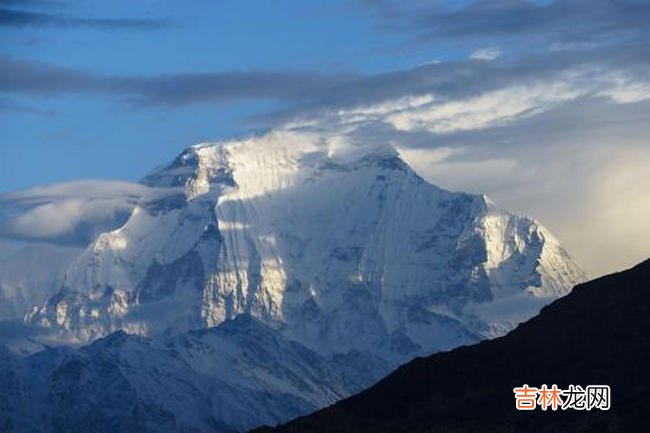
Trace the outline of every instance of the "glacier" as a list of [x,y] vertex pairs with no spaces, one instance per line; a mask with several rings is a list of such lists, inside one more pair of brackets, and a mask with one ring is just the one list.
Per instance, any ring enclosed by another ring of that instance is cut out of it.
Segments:
[[[118,412],[139,408],[130,431],[231,431],[280,422],[331,403],[372,383],[411,358],[502,335],[537,313],[542,306],[565,294],[587,278],[555,237],[536,220],[502,210],[485,196],[446,191],[422,179],[390,144],[355,143],[350,137],[305,129],[282,129],[246,138],[190,146],[172,162],[151,171],[140,183],[170,193],[137,203],[122,226],[100,234],[68,264],[59,287],[47,289],[52,296],[25,310],[25,321],[79,348],[51,348],[26,356],[8,352],[2,358],[12,373],[1,389],[14,389],[20,382],[26,399],[39,388],[58,398],[80,398],[77,394],[60,397],[57,386],[75,385],[86,402],[105,401]],[[55,407],[48,401],[0,410],[15,424],[21,409],[51,421],[43,431],[57,431]],[[121,398],[103,370],[125,383],[131,405]],[[104,425],[115,427],[120,413],[105,412]],[[30,377],[29,368],[42,370],[44,383]],[[189,407],[174,406],[176,399]]]

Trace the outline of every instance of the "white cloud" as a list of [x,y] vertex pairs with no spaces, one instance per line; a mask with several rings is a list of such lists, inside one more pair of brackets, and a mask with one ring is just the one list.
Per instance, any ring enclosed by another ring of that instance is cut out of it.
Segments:
[[86,202],[73,199],[39,205],[14,219],[8,224],[8,228],[11,232],[27,234],[36,238],[50,237],[72,232],[73,228],[85,219],[89,219],[99,212],[100,213],[106,209],[98,209],[94,206],[89,209],[84,209]]
[[598,95],[608,97],[616,103],[622,104],[639,102],[645,100],[650,99],[650,83],[638,81],[621,71],[616,71],[606,75],[602,81],[609,82],[609,85],[599,92]]
[[54,184],[0,195],[0,237],[15,239],[45,241],[70,244],[84,244],[100,232],[111,229],[128,215],[133,206],[138,203],[155,199],[177,192],[173,189],[157,189],[134,183],[115,181],[107,181],[87,180]]
[[501,51],[496,47],[486,47],[475,50],[469,56],[470,59],[479,60],[491,61],[497,59],[501,55]]
[[564,71],[551,79],[531,81],[467,96],[452,98],[443,98],[431,92],[385,100],[379,103],[349,107],[332,112],[321,113],[317,116],[287,125],[290,127],[306,126],[349,131],[362,127],[374,122],[386,122],[399,131],[424,131],[434,134],[447,134],[496,127],[536,115],[583,97],[598,96],[607,98],[616,104],[638,102],[650,98],[650,83],[635,80],[622,71],[603,71],[597,68],[580,68]]
[[423,107],[418,107],[412,110],[405,110],[388,116],[387,121],[400,131],[424,130],[438,134],[442,134],[460,131],[480,129],[501,124],[509,121],[540,112],[558,103],[574,99],[582,93],[569,83],[559,82],[544,83],[527,86],[516,86],[489,92],[464,99],[439,103],[431,103]]

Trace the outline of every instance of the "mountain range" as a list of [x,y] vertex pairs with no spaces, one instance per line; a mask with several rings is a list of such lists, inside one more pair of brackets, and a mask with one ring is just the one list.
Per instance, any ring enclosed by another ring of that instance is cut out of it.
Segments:
[[[310,130],[279,130],[248,138],[190,146],[173,161],[150,172],[139,185],[155,192],[133,204],[114,229],[98,232],[84,247],[33,254],[30,245],[2,257],[0,285],[5,320],[24,316],[25,324],[47,336],[30,339],[28,345],[3,351],[2,395],[0,425],[15,431],[125,431],[236,431],[281,422],[333,403],[371,385],[404,361],[503,335],[587,278],[554,236],[536,220],[505,211],[484,196],[447,191],[429,183],[412,170],[391,145],[349,142],[349,138]],[[49,269],[34,279],[26,270],[37,268],[33,258]]]

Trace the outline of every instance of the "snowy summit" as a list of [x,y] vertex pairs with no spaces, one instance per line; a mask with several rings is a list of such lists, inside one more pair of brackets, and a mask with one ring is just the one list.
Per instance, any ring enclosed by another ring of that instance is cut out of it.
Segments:
[[[330,403],[363,388],[408,359],[504,334],[518,323],[536,314],[543,305],[565,294],[585,276],[554,237],[536,221],[504,211],[483,196],[445,191],[421,179],[392,146],[353,143],[348,137],[303,130],[277,130],[252,138],[191,146],[170,163],[147,174],[141,184],[169,192],[137,203],[119,228],[101,233],[73,260],[52,296],[27,310],[25,320],[67,342],[86,343],[120,330],[120,335],[62,355],[47,351],[30,357],[54,356],[49,369],[81,358],[91,378],[98,360],[108,357],[134,391],[135,399],[146,395],[160,411],[187,413],[187,418],[167,426],[171,432],[190,426],[204,429],[206,412],[218,425],[241,429],[285,420]],[[166,385],[187,400],[218,399],[213,405],[195,413],[169,406],[163,388],[130,373],[164,366],[180,384]],[[185,390],[182,378],[188,378],[196,389]],[[219,392],[203,384],[225,383]],[[174,374],[176,363],[185,365]],[[271,357],[272,366],[262,360]]]

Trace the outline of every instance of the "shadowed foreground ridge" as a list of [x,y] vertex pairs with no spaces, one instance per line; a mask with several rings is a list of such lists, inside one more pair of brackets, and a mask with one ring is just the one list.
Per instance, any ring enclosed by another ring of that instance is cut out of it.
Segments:
[[[616,432],[643,431],[650,406],[649,342],[650,324],[650,259],[631,269],[576,286],[570,294],[544,308],[538,316],[524,323],[504,337],[415,360],[403,366],[368,390],[308,416],[299,418],[275,429],[263,428],[255,432],[355,432],[536,432]],[[539,407],[533,412],[517,412],[512,388],[524,384],[535,386],[556,384],[564,390],[570,385],[606,384],[612,386],[611,408],[608,412],[594,409],[590,411],[563,410],[542,412]]]

